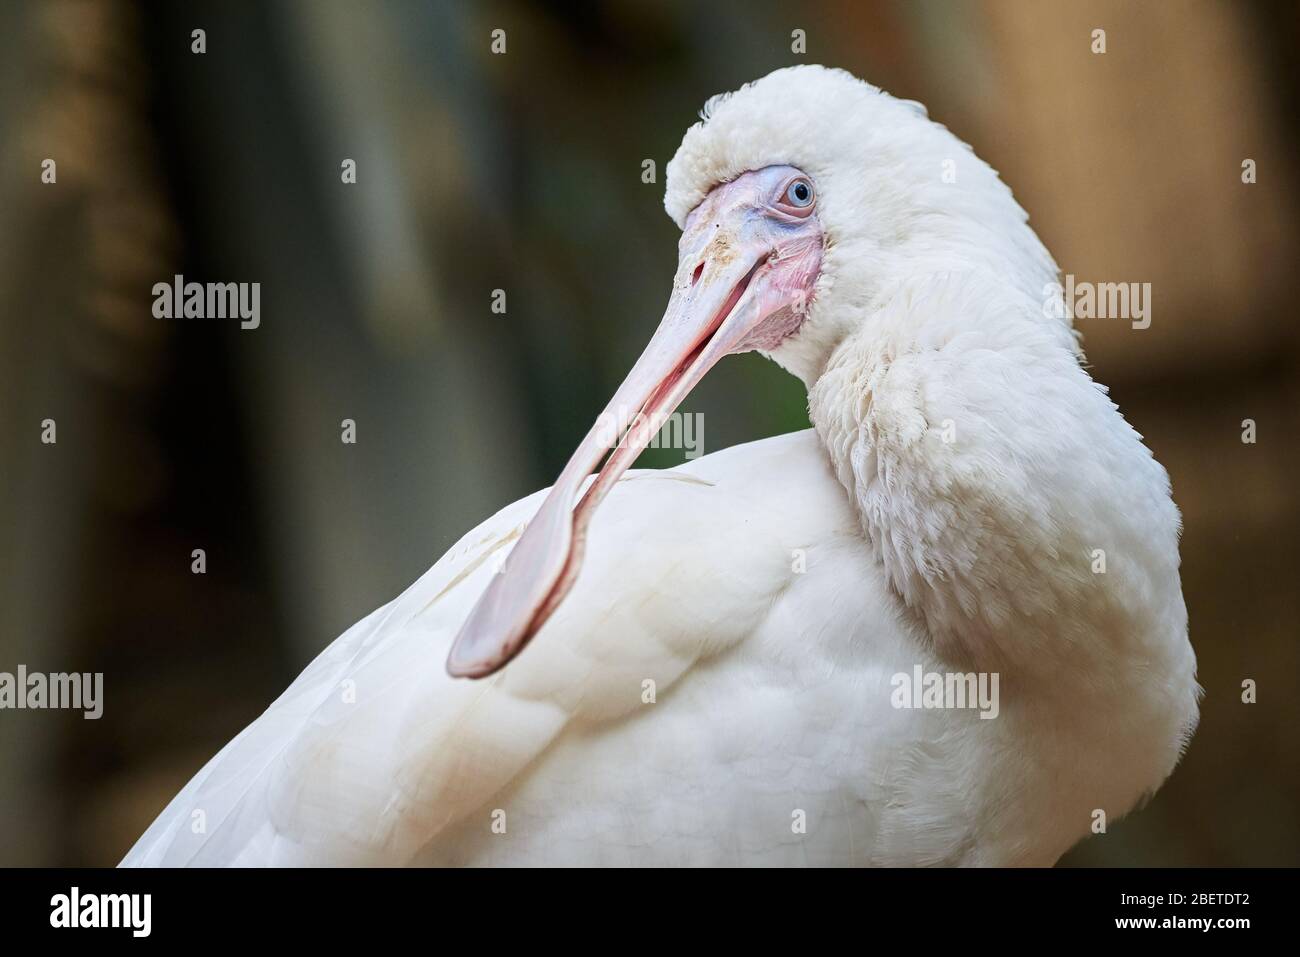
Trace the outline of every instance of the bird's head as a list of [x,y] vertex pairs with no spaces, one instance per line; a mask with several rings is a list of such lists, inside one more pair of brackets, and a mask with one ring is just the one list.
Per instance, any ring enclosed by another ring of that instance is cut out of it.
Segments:
[[[695,297],[711,306],[729,285],[746,293],[737,299],[722,343],[730,352],[760,350],[812,386],[836,346],[857,329],[890,287],[909,274],[974,267],[991,268],[1036,299],[1056,278],[1057,266],[1027,223],[1027,216],[994,171],[946,128],[930,120],[921,104],[895,98],[841,70],[811,65],[780,69],[734,92],[711,98],[667,168],[665,208],[683,230],[676,290],[688,288],[691,278],[717,283]],[[805,185],[810,198],[793,210],[790,188]],[[687,307],[690,300],[674,295],[674,306]]]
[[[543,505],[461,630],[447,665],[453,675],[488,675],[514,656],[547,619],[577,576],[586,526],[600,501],[695,384],[725,355],[756,350],[768,355],[812,386],[835,348],[860,326],[890,284],[918,271],[985,265],[1009,275],[1035,297],[1055,278],[1056,268],[998,175],[919,106],[890,96],[840,70],[802,66],[786,68],[709,102],[667,168],[666,210],[682,229],[678,266],[666,314],[644,351],[568,464]],[[583,482],[609,453],[603,468],[575,507]]]

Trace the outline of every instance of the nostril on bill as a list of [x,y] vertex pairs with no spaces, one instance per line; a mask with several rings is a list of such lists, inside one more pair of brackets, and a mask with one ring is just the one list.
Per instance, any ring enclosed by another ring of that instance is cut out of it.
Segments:
[[697,266],[692,276],[691,283],[692,287],[697,284],[701,276],[705,264],[701,261]]

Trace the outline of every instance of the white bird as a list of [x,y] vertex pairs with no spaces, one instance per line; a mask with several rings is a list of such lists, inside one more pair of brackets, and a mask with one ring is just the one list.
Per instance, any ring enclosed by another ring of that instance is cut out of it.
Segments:
[[[1199,692],[1178,572],[1179,519],[1164,471],[1085,369],[1075,334],[1050,301],[1058,270],[998,175],[918,105],[895,99],[839,70],[788,67],[708,103],[667,169],[666,209],[683,230],[673,294],[657,334],[552,489],[511,505],[472,531],[403,594],[344,633],[257,719],[195,775],[124,859],[126,865],[546,864],[1051,864],[1105,815],[1112,822],[1165,781],[1194,730]],[[722,355],[756,348],[805,381],[813,430],[738,446],[666,471],[626,471],[653,428]],[[998,694],[977,709],[955,697],[965,674]]]

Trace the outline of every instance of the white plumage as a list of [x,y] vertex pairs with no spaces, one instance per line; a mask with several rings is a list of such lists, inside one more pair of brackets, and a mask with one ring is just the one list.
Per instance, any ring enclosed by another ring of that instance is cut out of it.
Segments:
[[[838,71],[802,66],[777,72],[709,106],[670,165],[666,208],[686,230],[678,292],[688,293],[696,254],[688,214],[718,187],[752,171],[790,165],[815,181],[825,248],[811,307],[795,332],[763,349],[808,384],[813,430],[732,448],[665,472],[627,472],[590,523],[580,573],[534,641],[504,669],[478,682],[449,678],[442,662],[491,580],[506,590],[521,572],[494,574],[542,503],[543,492],[511,505],[466,536],[407,592],[345,633],[176,797],[127,857],[124,864],[1050,864],[1089,830],[1098,808],[1112,821],[1165,780],[1196,722],[1198,692],[1177,571],[1178,518],[1163,471],[1082,366],[1073,332],[1043,309],[1056,269],[997,175],[924,113]],[[894,708],[892,679],[919,666],[926,672],[996,672],[1001,679],[998,717],[984,721],[976,710]]]

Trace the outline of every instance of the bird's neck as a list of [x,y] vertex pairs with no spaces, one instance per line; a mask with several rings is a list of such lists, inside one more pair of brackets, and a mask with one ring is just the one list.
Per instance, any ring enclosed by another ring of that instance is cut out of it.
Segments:
[[932,640],[935,652],[962,669],[1079,676],[1086,682],[1139,656],[1149,666],[1176,670],[1189,682],[1194,671],[1178,574],[1178,517],[1163,470],[1080,364],[1070,329],[1044,318],[1032,298],[979,270],[909,276],[835,349],[809,393],[811,419],[861,519],[862,528],[897,600]]

